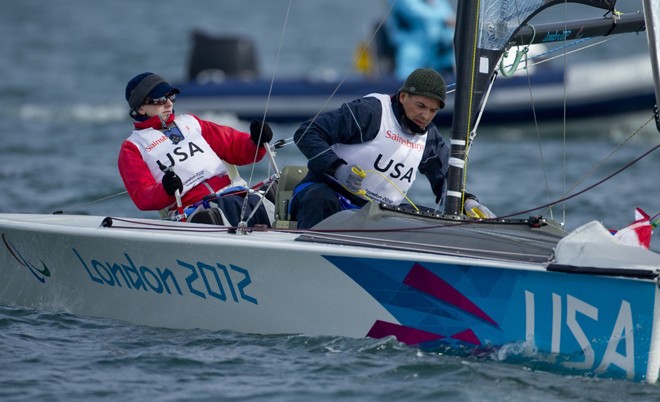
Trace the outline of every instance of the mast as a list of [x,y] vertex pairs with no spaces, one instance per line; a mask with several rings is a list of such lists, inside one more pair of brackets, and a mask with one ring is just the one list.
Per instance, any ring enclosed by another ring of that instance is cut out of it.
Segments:
[[[447,178],[447,191],[444,209],[445,214],[457,217],[462,215],[463,201],[465,190],[465,168],[470,137],[485,93],[498,62],[505,48],[510,45],[523,26],[537,13],[548,7],[568,1],[587,5],[597,8],[614,11],[616,0],[458,0],[454,45],[456,57],[456,91],[451,136],[449,163]],[[657,0],[645,0],[648,4]]]
[[647,27],[647,38],[648,40],[655,86],[656,99],[655,114],[656,127],[660,132],[660,118],[658,114],[658,105],[660,105],[660,49],[658,48],[660,45],[660,3],[656,0],[643,0],[644,14]]
[[480,0],[458,2],[454,45],[456,57],[456,91],[453,121],[451,132],[451,144],[450,149],[447,193],[444,212],[449,215],[460,216],[463,203],[463,175],[466,156],[467,142],[470,130],[471,120],[471,106],[470,97],[475,88],[475,78],[477,66],[476,53],[477,49],[478,27]]

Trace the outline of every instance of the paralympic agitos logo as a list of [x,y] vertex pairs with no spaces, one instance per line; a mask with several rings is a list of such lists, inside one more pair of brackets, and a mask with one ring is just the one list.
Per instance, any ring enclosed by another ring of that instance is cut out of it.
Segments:
[[21,254],[13,243],[7,239],[4,233],[2,235],[2,240],[7,249],[13,257],[17,260],[19,264],[27,268],[36,278],[40,283],[45,283],[45,278],[50,276],[50,272],[48,268],[43,261],[39,260],[43,268],[40,269],[36,266],[27,260]]

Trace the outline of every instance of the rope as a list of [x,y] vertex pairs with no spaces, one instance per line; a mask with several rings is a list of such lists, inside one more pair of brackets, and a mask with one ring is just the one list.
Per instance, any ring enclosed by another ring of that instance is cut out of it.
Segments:
[[[401,189],[391,180],[385,175],[382,172],[371,169],[366,171],[369,173],[375,173],[381,176],[391,185],[403,196],[405,200],[409,202],[412,207],[417,211],[419,211],[419,209]],[[373,202],[371,199],[368,201]]]

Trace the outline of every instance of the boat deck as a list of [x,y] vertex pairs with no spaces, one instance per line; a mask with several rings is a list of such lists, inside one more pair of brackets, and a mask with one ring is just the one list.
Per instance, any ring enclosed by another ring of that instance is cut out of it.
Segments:
[[555,245],[567,234],[555,222],[539,219],[500,219],[490,220],[456,219],[434,213],[430,210],[416,211],[409,207],[394,207],[383,205],[374,204],[359,210],[344,211],[330,217],[314,227],[312,232],[305,233],[296,240],[302,241],[321,242],[336,244],[365,246],[446,255],[481,258],[495,260],[540,263],[547,263],[553,258]]

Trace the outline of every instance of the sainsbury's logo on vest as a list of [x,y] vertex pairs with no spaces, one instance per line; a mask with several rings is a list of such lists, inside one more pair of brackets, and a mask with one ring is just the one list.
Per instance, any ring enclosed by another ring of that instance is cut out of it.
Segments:
[[399,143],[403,146],[408,148],[422,152],[424,148],[424,144],[419,143],[415,143],[407,139],[402,137],[396,133],[395,133],[390,130],[386,130],[386,138],[395,141]]
[[167,136],[163,135],[161,137],[153,141],[146,147],[146,151],[148,152],[152,151],[155,147],[164,142],[168,140]]

